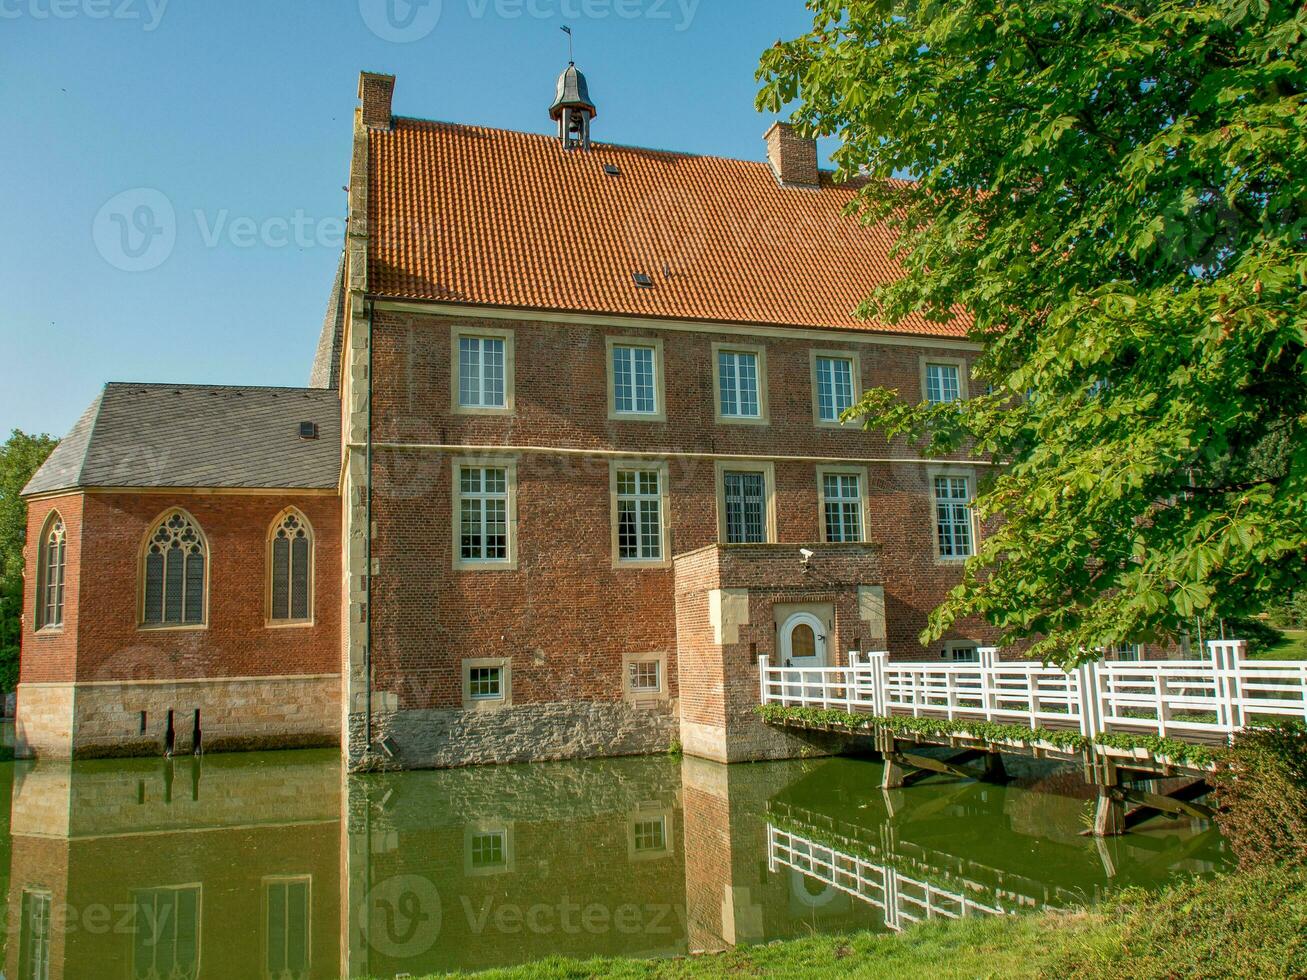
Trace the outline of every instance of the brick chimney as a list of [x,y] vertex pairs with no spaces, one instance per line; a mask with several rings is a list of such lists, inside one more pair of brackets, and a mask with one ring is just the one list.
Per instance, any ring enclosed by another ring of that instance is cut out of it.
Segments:
[[387,130],[391,128],[392,114],[391,110],[395,76],[368,72],[361,72],[359,82],[359,97],[362,109],[361,114],[363,123],[367,128]]
[[816,139],[801,138],[792,124],[777,122],[765,134],[768,151],[768,158],[775,175],[783,186],[816,187],[820,185]]

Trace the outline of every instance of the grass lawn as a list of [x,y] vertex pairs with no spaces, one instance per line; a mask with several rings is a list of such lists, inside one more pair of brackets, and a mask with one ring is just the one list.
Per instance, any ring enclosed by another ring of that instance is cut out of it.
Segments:
[[1265,652],[1257,655],[1250,659],[1289,660],[1307,660],[1307,630],[1282,630],[1283,639]]
[[1089,978],[1237,977],[1280,978],[1307,976],[1307,869],[1262,868],[1209,881],[1180,884],[1158,895],[1134,894],[1102,910],[1076,913],[1050,912],[1025,916],[930,922],[899,935],[860,934],[842,937],[814,937],[734,950],[719,955],[656,961],[612,960],[571,961],[555,959],[480,975],[490,980],[570,980],[584,978],[726,978],[764,976],[795,978],[855,977],[867,980],[1038,977],[1074,980]]

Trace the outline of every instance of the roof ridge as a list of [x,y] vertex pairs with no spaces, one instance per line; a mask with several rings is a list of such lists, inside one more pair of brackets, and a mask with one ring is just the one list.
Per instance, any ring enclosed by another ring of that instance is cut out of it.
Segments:
[[213,390],[278,391],[302,392],[307,394],[326,393],[335,393],[335,389],[306,386],[250,385],[155,382],[111,381],[105,384],[106,391],[109,387],[122,388]]
[[[766,167],[770,166],[766,160],[735,157],[718,154],[703,153],[631,144],[592,140],[592,151],[602,148],[623,149],[698,159],[715,160]],[[529,137],[545,141],[556,141],[558,136],[552,134],[479,124],[406,116],[395,116],[396,120],[446,126],[472,130],[481,130]],[[822,169],[821,172],[834,174],[839,171]]]
[[99,422],[109,384],[105,383],[93,404],[94,412],[81,453],[81,457],[78,463],[75,486],[81,486],[83,476],[94,440],[96,427]]

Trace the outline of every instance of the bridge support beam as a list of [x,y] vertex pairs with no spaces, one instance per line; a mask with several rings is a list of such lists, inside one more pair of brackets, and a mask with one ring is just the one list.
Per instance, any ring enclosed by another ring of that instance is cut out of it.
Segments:
[[[882,789],[888,790],[905,788],[933,775],[950,775],[961,779],[1003,782],[1007,779],[1006,771],[1000,754],[982,749],[966,749],[945,759],[939,759],[901,751],[891,733],[878,733],[876,745],[884,760]],[[962,769],[962,765],[979,759],[984,759],[983,771],[978,772]]]

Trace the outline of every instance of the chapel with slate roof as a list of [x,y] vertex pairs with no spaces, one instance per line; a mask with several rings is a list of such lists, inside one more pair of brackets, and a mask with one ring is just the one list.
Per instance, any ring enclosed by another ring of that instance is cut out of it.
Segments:
[[858,314],[875,287],[902,275],[890,230],[846,214],[861,187],[820,168],[816,143],[785,122],[771,125],[758,160],[733,160],[602,142],[596,91],[572,64],[542,101],[540,134],[395,115],[393,76],[363,72],[351,138],[347,236],[305,388],[108,383],[24,490],[30,516],[16,742],[19,755],[57,758],[337,745],[351,769],[414,768],[683,751],[725,763],[831,751],[832,743],[767,727],[757,717],[758,659],[817,669],[872,649],[911,659],[968,660],[991,635],[973,623],[928,649],[917,642],[928,613],[955,584],[981,533],[969,506],[984,465],[965,457],[925,459],[916,444],[867,434],[843,415],[873,386],[938,403],[967,398],[973,345],[965,310],[942,323],[915,316],[891,325]]

